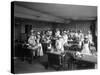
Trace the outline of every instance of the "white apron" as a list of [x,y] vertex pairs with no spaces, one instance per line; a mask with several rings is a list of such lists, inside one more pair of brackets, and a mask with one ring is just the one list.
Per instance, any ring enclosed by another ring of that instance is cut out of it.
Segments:
[[37,55],[38,56],[43,56],[43,52],[42,45],[40,44],[38,44]]
[[93,39],[91,34],[88,35],[88,36],[90,43],[93,43],[92,39],[93,41]]
[[68,39],[68,36],[66,35],[63,36],[64,42],[63,40],[64,44],[67,43]]
[[83,41],[83,45],[81,53],[84,54],[91,55],[91,52],[89,48],[89,42],[85,43]]
[[64,51],[64,47],[62,46],[64,46],[63,42],[64,42],[62,38],[58,40],[56,40],[56,45],[55,43],[57,51],[65,52]]

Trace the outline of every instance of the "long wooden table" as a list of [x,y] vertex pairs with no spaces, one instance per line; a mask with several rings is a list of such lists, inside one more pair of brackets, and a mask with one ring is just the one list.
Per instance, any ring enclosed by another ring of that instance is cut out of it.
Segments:
[[85,61],[93,63],[97,63],[97,56],[91,55],[84,55],[80,58],[75,57],[75,59]]
[[[76,51],[70,51],[72,50],[68,51],[70,50],[67,51],[67,49],[64,53],[53,51],[49,52],[51,51],[47,52],[48,54],[48,63],[52,65],[56,65],[61,66],[66,64],[62,64],[64,63],[63,60],[64,60],[64,56],[63,55],[68,53],[72,55],[75,60],[80,61],[80,63],[85,63],[83,62],[90,63],[94,64],[94,69],[97,64],[97,56],[93,55],[85,55],[85,54],[80,58],[75,56]],[[73,60],[70,64],[74,62]]]
[[[75,57],[73,58],[77,60],[85,61],[93,63],[95,63],[96,65],[97,61],[97,56],[95,55],[90,54],[92,55],[90,55],[82,54],[82,57],[81,58],[77,57],[74,55],[76,52],[77,51],[73,51],[69,50],[71,51],[67,50],[66,49],[65,53],[69,53],[73,55],[71,56]],[[57,55],[61,55],[63,53],[60,52],[52,51],[50,52],[46,52],[48,53]]]

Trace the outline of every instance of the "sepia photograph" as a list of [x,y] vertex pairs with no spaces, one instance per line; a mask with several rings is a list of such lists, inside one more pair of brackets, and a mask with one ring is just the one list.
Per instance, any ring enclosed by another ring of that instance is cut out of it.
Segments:
[[15,1],[11,2],[11,73],[17,74],[32,73],[50,72],[67,71],[87,70],[92,69],[96,69],[98,68],[98,64],[97,60],[98,56],[98,47],[97,49],[98,44],[97,40],[98,34],[98,26],[97,19],[98,21],[97,8],[99,7],[95,6],[85,5],[64,4],[51,3],[33,2]]

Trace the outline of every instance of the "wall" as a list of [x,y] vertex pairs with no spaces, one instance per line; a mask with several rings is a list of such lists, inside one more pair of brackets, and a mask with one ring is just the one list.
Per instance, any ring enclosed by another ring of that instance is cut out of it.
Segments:
[[21,27],[20,23],[16,23],[14,26],[14,40],[15,40],[19,39],[19,41],[21,36],[20,35],[21,31]]
[[71,29],[77,31],[78,30],[82,30],[85,35],[89,30],[90,32],[90,26],[92,25],[92,21],[72,21],[68,24],[57,24],[57,26],[55,27],[62,29],[70,30]]
[[21,36],[22,34],[24,37],[25,31],[25,27],[26,25],[31,26],[29,30],[33,28],[34,30],[39,31],[51,29],[56,28],[65,29],[69,30],[67,29],[77,30],[81,30],[84,32],[82,33],[87,33],[90,29],[91,24],[92,26],[92,21],[72,21],[68,24],[62,23],[58,23],[43,21],[39,21],[27,19],[19,18],[15,18],[15,23],[19,23],[21,25],[15,26],[15,33],[16,37],[15,35],[16,39],[19,39]]
[[78,30],[82,30],[85,35],[89,30],[90,32],[90,26],[92,25],[92,21],[74,21],[72,22],[68,25],[68,29]]
[[[26,31],[24,30],[26,30],[26,26],[29,26],[27,27],[28,29],[28,33],[33,27],[34,30],[39,31],[46,30],[54,28],[52,26],[56,23],[50,22],[44,21],[46,22],[42,21],[30,20],[30,19],[16,18],[15,16],[15,20],[14,31],[14,36],[15,40],[20,40],[26,37],[25,36]],[[21,37],[22,37],[22,38],[21,39]]]

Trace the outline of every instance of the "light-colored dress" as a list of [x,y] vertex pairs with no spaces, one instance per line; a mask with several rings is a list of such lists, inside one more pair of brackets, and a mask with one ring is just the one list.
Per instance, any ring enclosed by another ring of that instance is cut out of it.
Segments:
[[55,43],[56,49],[57,51],[64,52],[64,41],[61,37],[60,39],[56,40],[56,45]]
[[67,43],[68,39],[68,36],[66,34],[62,36],[64,40],[64,44]]
[[88,36],[90,43],[93,43],[93,39],[91,34],[88,34]]
[[81,53],[84,54],[91,55],[91,52],[89,48],[89,40],[88,42],[84,42],[83,40],[82,45],[82,49]]
[[83,46],[82,45],[83,40],[84,42],[84,35],[81,33],[77,35],[77,37],[79,41],[79,47]]
[[28,45],[29,43],[28,49],[34,50],[32,52],[33,56],[37,55],[36,54],[34,49],[33,49],[36,44],[36,37],[33,35],[31,35],[28,40]]
[[37,56],[43,56],[43,49],[41,43],[40,43],[36,46],[38,46],[37,52]]

